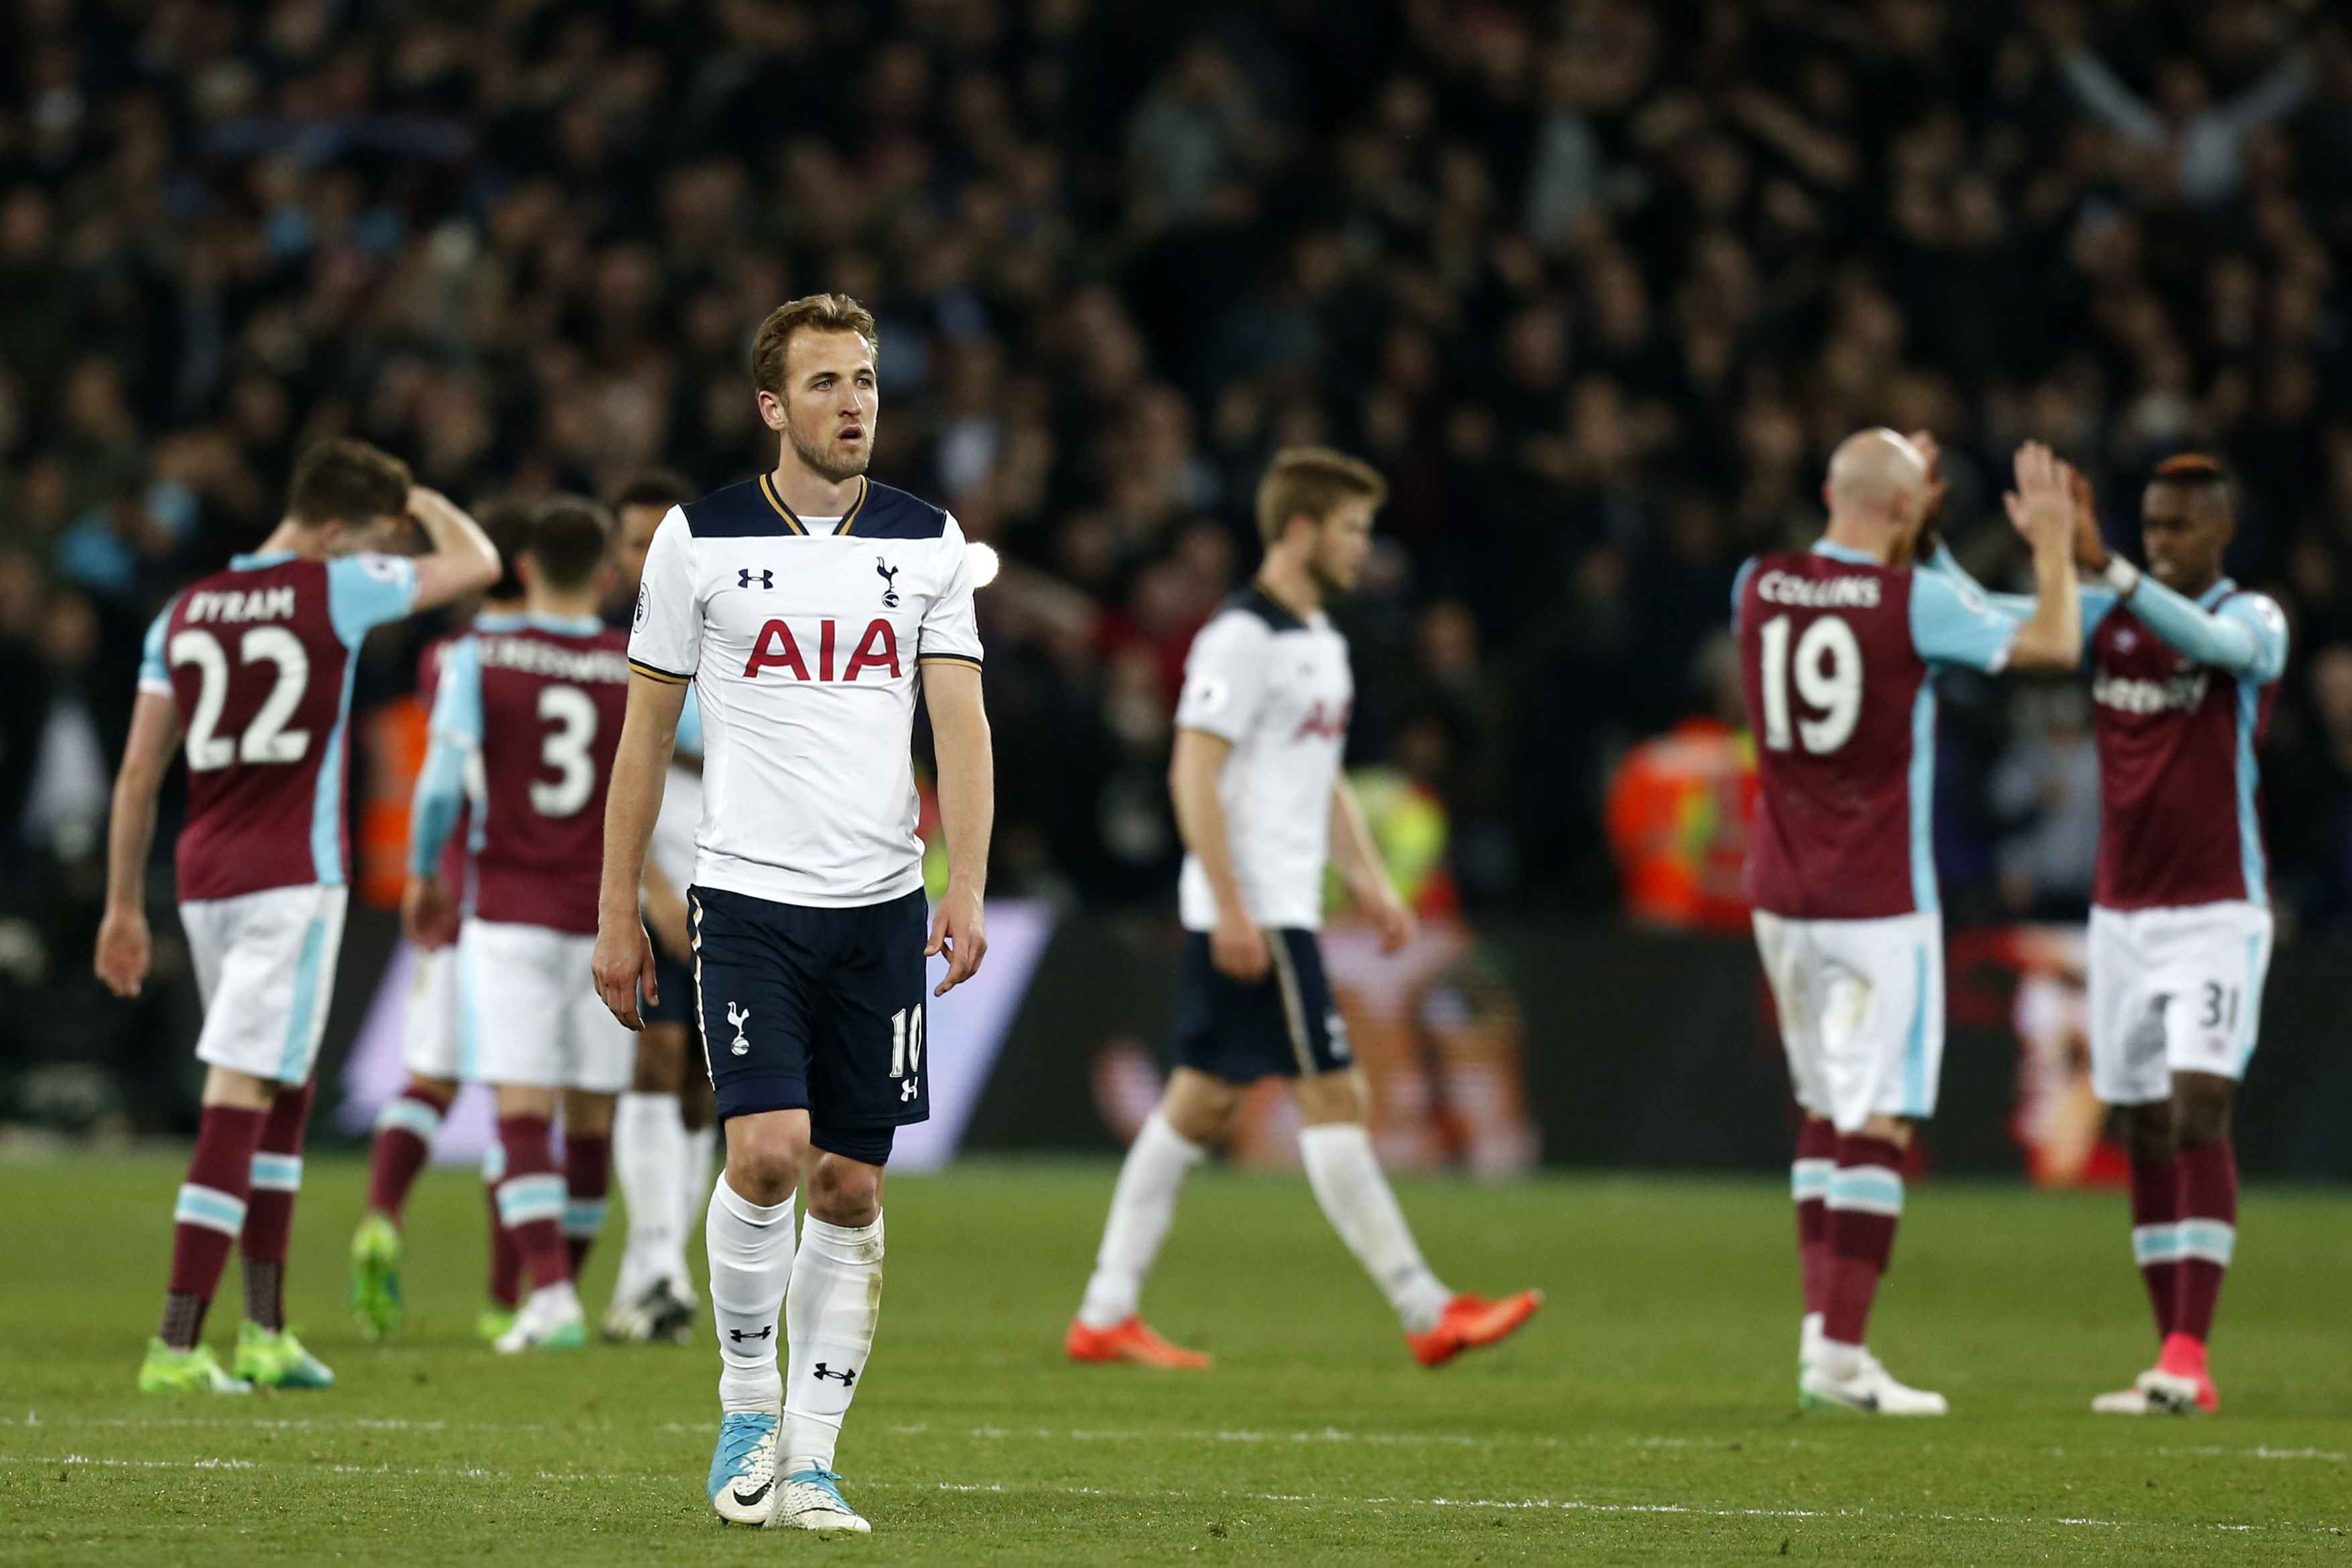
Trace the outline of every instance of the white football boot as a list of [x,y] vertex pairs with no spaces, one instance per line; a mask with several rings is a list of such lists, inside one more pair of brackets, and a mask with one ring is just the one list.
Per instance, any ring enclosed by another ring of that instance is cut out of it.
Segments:
[[870,1534],[870,1524],[846,1503],[839,1489],[840,1476],[812,1462],[804,1462],[784,1478],[768,1523],[774,1528],[798,1529],[824,1533]]
[[707,1497],[719,1516],[730,1522],[758,1527],[770,1523],[776,1499],[776,1472],[779,1417],[772,1413],[736,1412],[724,1415],[707,1484]]
[[1840,1358],[1834,1353],[1820,1354],[1800,1379],[1801,1408],[1843,1408],[1864,1413],[1891,1415],[1941,1416],[1948,1414],[1948,1401],[1940,1394],[1910,1388],[1895,1380],[1865,1349],[1853,1356],[1851,1369],[1843,1377],[1833,1374],[1832,1363]]
[[585,1320],[583,1309],[572,1284],[565,1282],[534,1290],[518,1312],[513,1325],[491,1342],[498,1353],[511,1354],[532,1350],[564,1350],[580,1348],[585,1344]]

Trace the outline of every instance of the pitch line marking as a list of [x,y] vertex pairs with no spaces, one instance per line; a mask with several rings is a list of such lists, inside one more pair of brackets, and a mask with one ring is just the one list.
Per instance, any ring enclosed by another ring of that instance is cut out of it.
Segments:
[[[1418,1507],[1538,1512],[1678,1516],[1727,1519],[1839,1520],[1881,1522],[1929,1522],[2018,1527],[2043,1525],[2113,1530],[2183,1528],[2176,1521],[2131,1521],[2068,1516],[2006,1516],[1837,1510],[1718,1508],[1676,1503],[1611,1503],[1577,1500],[1252,1493],[1219,1494],[1240,1500],[1340,1507]],[[257,1460],[238,1458],[140,1459],[71,1453],[64,1456],[0,1456],[0,1464],[149,1469],[299,1469],[313,1472],[509,1481],[523,1479],[568,1482],[673,1481],[667,1474],[622,1471],[505,1471],[488,1468],[335,1464],[289,1459]],[[1199,1502],[1202,1493],[1171,1489],[1133,1489],[1045,1483],[976,1483],[860,1480],[854,1484],[870,1489],[1006,1495],[1028,1492],[1064,1496],[1169,1500]],[[2237,1533],[2295,1532],[2341,1534],[2344,1527],[2318,1525],[2291,1527],[2193,1521],[2187,1528]]]

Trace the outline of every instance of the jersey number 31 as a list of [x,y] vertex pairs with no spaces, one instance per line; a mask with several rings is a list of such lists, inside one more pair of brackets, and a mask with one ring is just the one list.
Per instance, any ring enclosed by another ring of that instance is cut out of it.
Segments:
[[1850,626],[1841,617],[1828,615],[1811,623],[1795,640],[1792,659],[1790,617],[1783,614],[1759,627],[1764,742],[1769,749],[1786,752],[1792,747],[1790,685],[1792,675],[1798,699],[1820,717],[1799,716],[1794,725],[1795,737],[1810,753],[1834,752],[1853,736],[1862,710],[1863,667],[1860,645]]

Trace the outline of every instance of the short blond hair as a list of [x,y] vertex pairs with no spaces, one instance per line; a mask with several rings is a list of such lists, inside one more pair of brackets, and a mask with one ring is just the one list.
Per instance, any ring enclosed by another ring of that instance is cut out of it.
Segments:
[[1255,493],[1255,514],[1262,539],[1268,546],[1278,542],[1291,517],[1304,515],[1319,523],[1343,500],[1367,497],[1375,508],[1384,503],[1390,490],[1386,480],[1370,464],[1330,447],[1307,446],[1283,448],[1273,457]]
[[800,331],[855,331],[865,341],[869,353],[878,356],[877,326],[873,313],[855,299],[843,294],[823,293],[801,297],[776,308],[763,321],[755,338],[751,360],[755,389],[782,396],[785,389],[786,360],[792,336]]

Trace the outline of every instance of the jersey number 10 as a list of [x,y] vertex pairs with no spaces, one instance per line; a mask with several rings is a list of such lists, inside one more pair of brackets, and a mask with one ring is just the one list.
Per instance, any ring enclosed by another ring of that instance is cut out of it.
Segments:
[[1794,726],[1796,737],[1809,752],[1822,754],[1835,752],[1852,737],[1861,714],[1863,666],[1859,642],[1848,623],[1833,614],[1813,621],[1796,640],[1791,661],[1790,616],[1783,614],[1759,627],[1764,742],[1768,749],[1785,752],[1791,749],[1790,677],[1803,705],[1821,713],[1819,718],[1799,717]]

